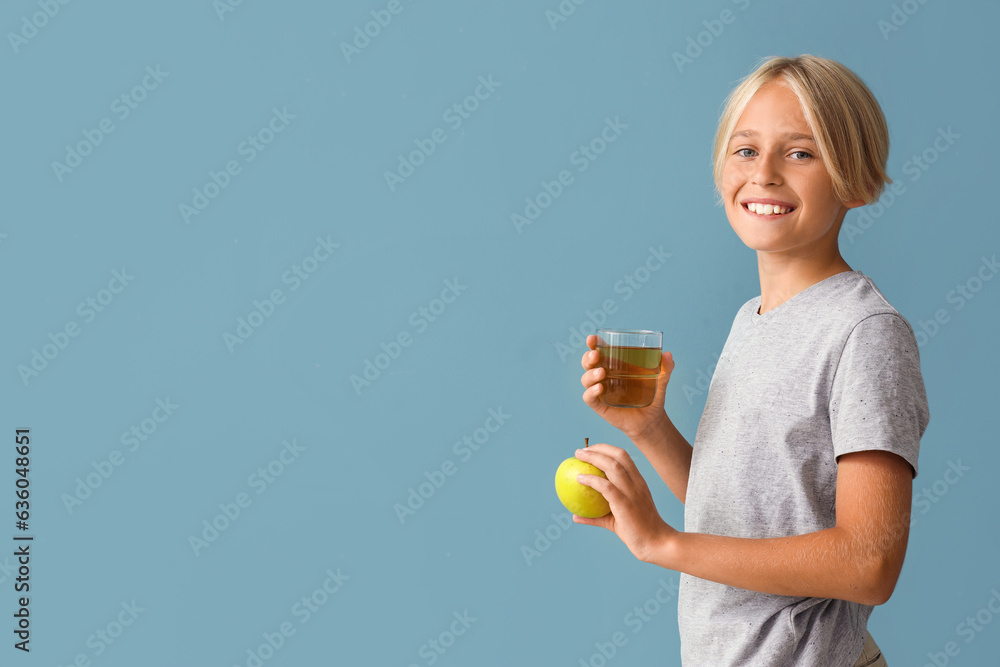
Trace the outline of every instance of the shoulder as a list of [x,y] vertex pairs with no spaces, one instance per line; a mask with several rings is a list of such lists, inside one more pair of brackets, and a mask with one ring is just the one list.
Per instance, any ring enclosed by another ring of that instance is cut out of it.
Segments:
[[737,310],[732,323],[729,334],[729,338],[739,335],[743,331],[751,327],[754,318],[760,305],[761,299],[759,295],[748,300]]
[[860,337],[866,338],[887,336],[894,338],[914,339],[912,329],[908,321],[888,300],[869,277],[857,271],[840,275],[815,296],[822,304],[817,303],[816,316],[829,331],[838,333],[843,340]]
[[735,319],[740,319],[748,316],[758,310],[761,302],[761,296],[758,295],[745,302],[738,310]]
[[864,340],[879,344],[880,347],[897,346],[916,348],[916,340],[910,323],[888,300],[868,276],[855,272],[851,279],[844,282],[840,296],[840,301],[846,316],[845,324],[849,326],[848,338],[855,341]]
[[874,283],[871,278],[858,271],[854,271],[844,275],[842,279],[832,283],[828,295],[830,299],[835,299],[846,313],[860,320],[870,315],[879,314],[887,314],[900,315],[896,309]]
[[[920,369],[919,344],[909,323],[885,298],[867,277],[861,276],[854,288],[857,298],[855,305],[850,307],[852,314],[845,322],[845,326],[841,332],[840,351],[830,359],[835,365],[832,389],[835,397],[844,391],[864,397],[888,391],[894,401],[903,396],[911,402],[922,406],[917,412],[926,413],[926,396]],[[885,405],[892,402],[884,396],[874,403]],[[922,418],[925,427],[927,418]]]

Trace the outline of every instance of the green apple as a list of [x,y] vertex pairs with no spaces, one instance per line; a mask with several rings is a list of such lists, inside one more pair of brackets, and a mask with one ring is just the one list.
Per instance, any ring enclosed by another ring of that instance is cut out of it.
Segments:
[[563,505],[571,512],[576,515],[587,518],[597,518],[610,513],[610,506],[606,499],[596,490],[577,481],[577,474],[589,474],[607,478],[604,472],[591,464],[581,461],[574,456],[563,461],[557,469],[555,479],[555,488],[558,496]]

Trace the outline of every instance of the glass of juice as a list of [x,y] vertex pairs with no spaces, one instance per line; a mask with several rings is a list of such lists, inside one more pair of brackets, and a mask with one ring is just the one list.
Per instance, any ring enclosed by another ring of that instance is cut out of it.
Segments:
[[599,366],[607,369],[601,401],[610,406],[632,408],[649,406],[655,395],[662,351],[662,332],[642,330],[622,330],[598,329],[596,333],[598,337]]

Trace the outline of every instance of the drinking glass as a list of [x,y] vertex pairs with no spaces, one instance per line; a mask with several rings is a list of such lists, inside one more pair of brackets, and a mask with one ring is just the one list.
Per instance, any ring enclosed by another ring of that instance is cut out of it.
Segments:
[[600,399],[607,405],[614,407],[636,408],[650,405],[655,395],[662,351],[662,332],[643,330],[625,330],[597,329],[598,340],[599,366],[606,369],[606,377],[602,382],[605,387]]

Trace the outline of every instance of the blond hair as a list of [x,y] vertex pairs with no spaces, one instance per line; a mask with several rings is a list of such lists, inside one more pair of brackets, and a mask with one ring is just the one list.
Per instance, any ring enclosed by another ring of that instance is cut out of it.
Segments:
[[793,58],[771,57],[763,60],[727,97],[715,136],[713,173],[717,192],[721,196],[722,172],[727,157],[729,142],[741,115],[752,97],[764,84],[777,80],[787,85],[797,96],[807,122],[812,130],[823,161],[832,179],[835,194],[842,201],[862,200],[867,204],[877,201],[886,185],[892,183],[886,171],[889,148],[888,128],[880,105],[868,87],[853,71],[835,61],[807,54]]

